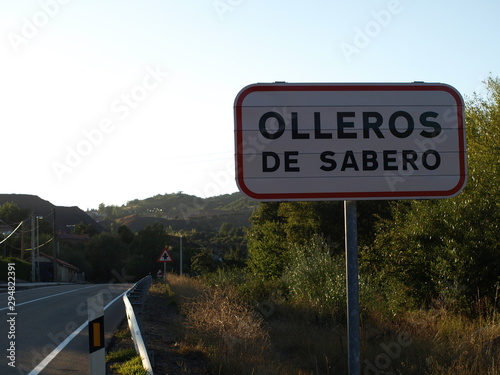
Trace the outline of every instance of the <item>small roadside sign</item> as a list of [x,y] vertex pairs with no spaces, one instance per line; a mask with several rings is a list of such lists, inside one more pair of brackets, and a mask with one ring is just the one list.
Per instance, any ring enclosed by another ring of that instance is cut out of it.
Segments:
[[169,253],[167,248],[165,247],[162,252],[160,256],[157,261],[158,262],[162,263],[173,262],[173,259]]

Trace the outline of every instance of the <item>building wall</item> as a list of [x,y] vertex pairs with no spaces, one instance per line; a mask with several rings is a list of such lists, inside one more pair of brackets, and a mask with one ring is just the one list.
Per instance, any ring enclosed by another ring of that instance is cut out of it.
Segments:
[[54,262],[40,255],[40,271],[41,281],[46,282],[51,282],[55,281],[62,282],[77,282],[78,280],[77,271],[71,268],[64,266],[60,264],[57,264],[57,280],[54,280]]

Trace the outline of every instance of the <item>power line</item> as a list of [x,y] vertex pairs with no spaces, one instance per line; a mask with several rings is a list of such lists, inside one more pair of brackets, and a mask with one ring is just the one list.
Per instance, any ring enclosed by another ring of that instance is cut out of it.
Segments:
[[18,225],[6,238],[1,241],[0,240],[0,244],[4,243],[7,239],[11,237],[21,226],[24,222],[25,221],[21,221]]
[[[6,244],[9,248],[20,251],[33,251],[34,249],[32,248],[21,249],[13,246],[9,244]],[[55,238],[51,237],[45,243],[38,245],[40,246],[35,246],[35,249],[43,247],[44,246],[48,244],[53,241],[53,239]]]

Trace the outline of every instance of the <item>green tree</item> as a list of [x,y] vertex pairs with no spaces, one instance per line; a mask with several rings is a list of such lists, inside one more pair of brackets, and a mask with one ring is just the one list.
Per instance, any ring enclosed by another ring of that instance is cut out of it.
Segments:
[[21,209],[18,205],[13,202],[6,202],[0,206],[0,220],[7,224],[11,225],[15,223],[18,223],[25,220],[29,217],[29,209]]
[[500,163],[500,83],[498,79],[489,78],[485,83],[488,91],[487,99],[475,96],[466,103],[466,124],[468,163],[468,180],[464,191],[456,197],[442,200],[430,200],[392,203],[392,220],[380,221],[374,245],[370,248],[365,248],[362,254],[362,264],[365,271],[376,273],[383,284],[394,283],[408,287],[407,292],[417,302],[424,302],[440,296],[452,302],[460,302],[460,306],[466,306],[470,300],[479,294],[493,297],[500,278],[500,237],[499,233],[500,213]]
[[283,225],[276,221],[268,221],[253,227],[249,230],[248,237],[248,249],[249,255],[248,264],[249,268],[253,274],[264,279],[273,279],[281,277],[287,261],[288,255],[288,248],[286,240],[286,234]]
[[[337,253],[343,252],[344,244],[344,215],[342,202],[332,202],[314,201],[312,202],[281,202],[261,203],[250,219],[252,224],[247,236],[249,253],[249,259],[248,263],[252,272],[267,277],[275,278],[279,277],[290,254],[291,249],[307,242],[317,234],[325,238],[332,250]],[[385,202],[360,202],[358,211],[363,218],[358,221],[359,244],[367,244],[372,242],[375,224],[380,218],[390,217],[389,203]]]
[[124,225],[120,225],[118,228],[117,233],[118,235],[124,243],[128,245],[131,244],[135,237],[134,233],[132,232],[128,226]]
[[154,224],[149,226],[138,232],[130,246],[130,250],[131,258],[127,267],[128,274],[133,275],[137,280],[145,276],[149,273],[155,273],[158,266],[157,260],[162,250],[168,244],[168,236],[163,225],[155,222]]
[[213,253],[208,249],[204,248],[198,253],[192,257],[191,264],[191,270],[198,274],[205,275],[213,272],[217,270],[221,266],[221,262],[217,260]]
[[102,233],[91,238],[86,247],[86,257],[91,267],[91,275],[89,275],[90,280],[97,282],[108,282],[113,278],[112,269],[118,271],[122,269],[126,262],[127,256],[126,246],[116,234]]
[[73,232],[75,234],[82,235],[86,234],[90,236],[90,237],[94,236],[99,233],[98,232],[98,231],[91,223],[85,224],[83,222],[79,222],[81,223],[75,225]]

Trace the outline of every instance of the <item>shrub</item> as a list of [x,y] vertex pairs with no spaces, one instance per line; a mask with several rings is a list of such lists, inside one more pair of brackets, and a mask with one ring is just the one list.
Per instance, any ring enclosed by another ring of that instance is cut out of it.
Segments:
[[315,235],[303,245],[299,245],[292,249],[290,253],[290,260],[283,277],[284,282],[294,300],[300,304],[314,308],[321,314],[330,313],[345,313],[346,309],[345,276],[345,261],[343,255],[332,256],[328,245],[322,237]]

